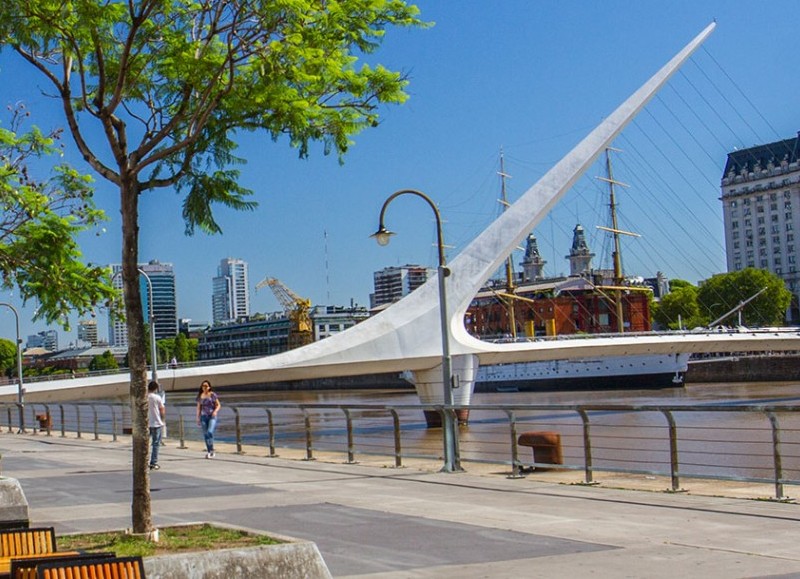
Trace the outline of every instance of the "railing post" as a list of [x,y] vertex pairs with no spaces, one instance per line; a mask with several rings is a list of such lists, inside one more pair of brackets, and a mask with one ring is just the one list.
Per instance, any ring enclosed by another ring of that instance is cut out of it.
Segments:
[[346,420],[347,444],[347,464],[355,464],[356,462],[354,459],[354,442],[352,420],[349,408],[340,408],[344,413]]
[[63,404],[59,404],[60,415],[61,431],[61,437],[64,438],[66,437],[65,428],[65,413],[64,406]]
[[312,439],[311,424],[310,415],[305,407],[301,407],[304,417],[304,421],[306,444],[306,460],[310,461],[314,460],[313,455]]
[[96,408],[94,404],[91,404],[90,407],[92,409],[93,415],[94,440],[99,440],[99,426],[98,413]]
[[269,458],[276,457],[278,456],[275,452],[275,438],[273,414],[270,408],[264,408],[267,414],[268,420],[268,432]]
[[112,441],[115,442],[118,440],[117,429],[117,425],[115,408],[114,404],[110,405],[111,415],[111,421]]
[[51,433],[52,425],[52,418],[49,406],[48,404],[42,404],[45,408],[46,424],[46,434],[49,438],[53,435]]
[[31,423],[32,425],[32,435],[36,435],[38,430],[37,425],[36,415],[35,404],[32,403],[27,406],[30,408],[32,421]]
[[81,425],[81,415],[80,410],[81,406],[79,405],[75,405],[76,411],[76,424],[77,438],[82,438]]
[[240,415],[238,407],[230,406],[235,415],[235,427],[236,445],[236,449],[237,454],[243,454],[242,445],[242,441],[241,424]]
[[677,437],[677,427],[673,416],[670,410],[661,410],[662,414],[666,417],[669,427],[670,459],[671,483],[671,492],[681,492],[679,477],[679,463]]
[[777,500],[785,500],[783,484],[782,479],[783,481],[782,459],[780,451],[780,432],[778,420],[773,411],[765,411],[771,425],[772,434],[774,470],[775,496]]
[[505,411],[508,417],[511,440],[511,454],[512,472],[508,478],[525,478],[521,473],[518,449],[518,439],[516,426],[515,413],[513,410],[506,410]]
[[584,451],[585,473],[585,484],[590,485],[595,484],[593,480],[593,466],[592,451],[590,431],[590,422],[588,414],[584,409],[578,408],[576,410],[581,418],[583,426],[583,441]]
[[184,416],[179,412],[179,449],[186,449],[187,447],[185,443],[185,435]]
[[13,432],[12,421],[12,413],[11,406],[7,406],[8,420],[8,431],[9,433]]
[[394,445],[395,459],[395,467],[399,469],[402,465],[401,442],[400,420],[398,413],[394,408],[388,409],[392,416],[393,420]]

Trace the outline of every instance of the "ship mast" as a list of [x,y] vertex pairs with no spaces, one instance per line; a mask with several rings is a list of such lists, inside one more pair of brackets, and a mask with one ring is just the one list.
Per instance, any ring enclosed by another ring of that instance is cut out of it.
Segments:
[[606,167],[607,177],[597,177],[609,184],[611,228],[598,226],[599,229],[611,232],[613,236],[614,248],[612,253],[613,267],[613,287],[603,289],[613,289],[618,333],[624,333],[624,318],[622,297],[624,278],[622,266],[620,236],[621,234],[639,237],[637,234],[621,230],[618,227],[616,208],[615,186],[627,187],[626,184],[614,180],[610,152],[619,150],[609,147],[605,149],[606,157]]
[[[499,173],[501,180],[501,198],[500,202],[503,206],[503,212],[507,209],[509,205],[506,193],[506,178],[509,176],[505,173],[504,166],[504,156],[501,148],[500,155],[500,169]],[[513,297],[504,299],[507,309],[511,338],[517,339],[515,316],[515,306]],[[513,296],[515,287],[514,283],[512,255],[508,255],[505,266],[506,274],[506,294]]]

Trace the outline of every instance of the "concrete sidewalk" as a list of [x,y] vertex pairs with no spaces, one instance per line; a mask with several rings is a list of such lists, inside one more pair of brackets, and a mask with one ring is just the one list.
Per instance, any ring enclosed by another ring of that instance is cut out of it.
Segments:
[[[238,455],[220,448],[214,460],[206,460],[199,446],[181,450],[171,440],[161,453],[161,470],[151,473],[152,507],[155,525],[204,520],[230,523],[315,541],[334,577],[584,577],[800,577],[800,508],[797,504],[718,497],[581,486],[540,480],[506,478],[503,466],[475,468],[467,464],[469,472],[450,474],[436,472],[436,465],[417,465],[394,469],[390,460],[344,465],[340,456],[329,462],[299,460],[291,457],[265,458],[263,449]],[[129,438],[116,442],[2,433],[0,439],[3,475],[19,479],[29,502],[32,525],[54,525],[59,533],[115,529],[130,527],[131,450]]]

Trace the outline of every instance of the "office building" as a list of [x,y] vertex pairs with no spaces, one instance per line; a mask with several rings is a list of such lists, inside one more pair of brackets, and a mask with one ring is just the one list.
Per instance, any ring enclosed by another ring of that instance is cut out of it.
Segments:
[[212,317],[214,325],[247,317],[249,313],[248,263],[240,259],[226,258],[221,261],[217,272],[217,276],[212,279]]
[[406,265],[397,267],[388,267],[374,273],[374,293],[370,295],[370,307],[374,308],[397,301],[426,282],[432,271],[427,268],[417,265]]
[[729,153],[721,184],[727,263],[728,272],[738,271],[749,267],[768,270],[782,278],[794,297],[787,318],[794,323],[800,322],[800,312],[797,305],[800,298],[800,274],[798,270],[796,232],[800,231],[800,136]]
[[[157,260],[153,260],[145,264],[139,264],[140,271],[139,280],[144,320],[146,324],[150,324],[150,284],[152,284],[152,300],[156,340],[175,337],[178,332],[177,299],[176,294],[176,283],[173,265],[168,263],[161,263]],[[127,328],[125,322],[116,316],[109,316],[109,340],[111,345],[115,346],[124,347],[128,345]],[[112,283],[117,289],[122,289],[121,265],[112,263]]]
[[[153,260],[139,267],[149,277],[152,284],[153,311],[156,340],[174,338],[178,332],[176,281],[173,265],[169,263],[161,263],[157,260]],[[149,295],[146,280],[140,275],[140,289],[142,290],[145,314],[145,320],[149,324]]]
[[79,320],[77,331],[77,335],[78,341],[95,347],[98,343],[98,333],[96,320]]

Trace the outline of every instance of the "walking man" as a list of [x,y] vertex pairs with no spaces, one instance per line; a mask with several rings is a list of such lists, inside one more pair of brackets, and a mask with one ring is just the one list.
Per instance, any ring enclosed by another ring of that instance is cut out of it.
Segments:
[[157,470],[160,468],[158,464],[158,455],[162,437],[162,432],[165,426],[165,406],[163,400],[159,394],[159,384],[155,381],[151,381],[148,386],[148,395],[147,399],[148,407],[148,421],[151,440],[151,453],[149,465],[150,470]]

